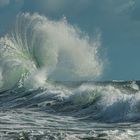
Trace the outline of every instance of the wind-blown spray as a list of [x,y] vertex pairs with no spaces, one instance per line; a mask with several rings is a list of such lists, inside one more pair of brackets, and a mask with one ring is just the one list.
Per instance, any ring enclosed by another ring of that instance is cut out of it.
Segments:
[[4,37],[0,39],[0,64],[2,84],[1,87],[8,88],[12,87],[20,81],[22,80],[25,86],[30,84],[28,84],[31,80],[33,81],[29,83],[37,83],[34,85],[40,85],[38,86],[44,85],[47,80],[62,81],[67,81],[92,80],[98,77],[102,74],[103,64],[99,58],[98,53],[99,39],[92,43],[90,43],[87,34],[86,36],[78,29],[74,27],[67,23],[66,18],[59,21],[52,21],[43,16],[36,14],[31,15],[27,13],[24,14],[19,14],[16,21],[15,26],[10,33],[9,33]]

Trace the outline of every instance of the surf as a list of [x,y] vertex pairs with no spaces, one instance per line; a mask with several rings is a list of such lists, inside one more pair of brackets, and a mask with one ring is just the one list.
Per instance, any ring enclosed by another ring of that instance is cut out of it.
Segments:
[[[95,121],[95,120],[115,122],[120,121],[126,121],[138,119],[139,109],[139,86],[133,81],[130,85],[126,83],[116,82],[111,81],[110,83],[102,82],[107,84],[103,85],[100,81],[99,84],[84,82],[81,81],[87,81],[94,80],[102,75],[104,63],[99,54],[100,40],[95,38],[93,42],[89,41],[89,37],[82,32],[77,28],[69,24],[65,18],[64,18],[59,21],[54,21],[38,14],[23,13],[18,15],[15,24],[9,32],[5,36],[0,38],[0,83],[1,99],[3,100],[1,106],[8,108],[30,105],[30,107],[35,106],[40,109],[48,109],[56,111],[56,110],[60,113],[70,115],[77,117],[82,116]],[[66,85],[66,81],[74,84],[70,87]],[[9,101],[7,98],[9,95]]]

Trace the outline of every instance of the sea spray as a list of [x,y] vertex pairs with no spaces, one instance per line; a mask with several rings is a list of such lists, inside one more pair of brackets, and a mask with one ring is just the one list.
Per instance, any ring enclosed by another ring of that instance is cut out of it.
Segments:
[[[102,73],[103,67],[103,63],[99,57],[98,49],[99,49],[99,40],[95,40],[92,44],[89,40],[89,37],[83,33],[77,28],[67,23],[66,18],[59,21],[54,21],[50,20],[44,16],[40,16],[39,14],[35,14],[31,15],[28,13],[18,14],[15,25],[11,31],[4,37],[0,39],[0,61],[1,77],[3,85],[0,87],[5,89],[12,87],[19,82],[23,74],[25,75],[26,83],[27,83],[28,76],[31,77],[32,84],[38,79],[40,82],[39,86],[41,86],[41,82],[44,86],[44,82],[49,80],[56,81],[71,81],[90,80],[94,80],[99,77]],[[43,81],[37,78],[37,74],[38,75],[42,75],[42,69],[44,74]],[[28,85],[24,84],[24,80],[23,79],[23,85]],[[35,76],[33,79],[33,74]],[[38,73],[41,72],[41,74]]]

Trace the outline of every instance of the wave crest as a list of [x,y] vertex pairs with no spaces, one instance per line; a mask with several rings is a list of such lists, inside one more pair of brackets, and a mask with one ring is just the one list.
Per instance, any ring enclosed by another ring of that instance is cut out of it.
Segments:
[[92,80],[98,77],[102,74],[103,64],[101,60],[98,55],[98,49],[100,45],[99,39],[94,41],[95,42],[90,43],[88,36],[83,34],[80,30],[74,27],[67,23],[66,18],[59,21],[52,21],[45,17],[38,14],[31,15],[28,13],[18,14],[15,25],[11,32],[4,37],[0,39],[0,69],[1,87],[8,87],[8,88],[12,87],[22,79],[24,79],[25,86],[29,84],[29,81],[38,85],[44,84],[47,80],[64,81]]

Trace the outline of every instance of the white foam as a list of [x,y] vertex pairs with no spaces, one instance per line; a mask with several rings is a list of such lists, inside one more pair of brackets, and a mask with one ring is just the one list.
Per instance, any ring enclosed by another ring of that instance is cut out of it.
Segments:
[[[0,39],[0,67],[2,71],[2,77],[4,85],[10,85],[7,87],[11,87],[20,80],[22,74],[26,72],[26,77],[30,76],[33,81],[38,81],[38,85],[44,84],[45,80],[62,80],[60,81],[67,80],[85,80],[90,79],[94,80],[99,77],[102,73],[103,69],[103,63],[99,57],[98,53],[98,49],[100,45],[100,39],[94,39],[93,42],[89,41],[89,37],[83,33],[78,28],[71,26],[73,25],[68,24],[65,18],[59,21],[52,21],[45,17],[38,14],[31,15],[28,13],[24,13],[17,16],[17,21],[15,22],[15,26],[11,32],[4,37]],[[42,68],[44,72],[46,74],[42,76]],[[38,73],[41,72],[41,74]]]

